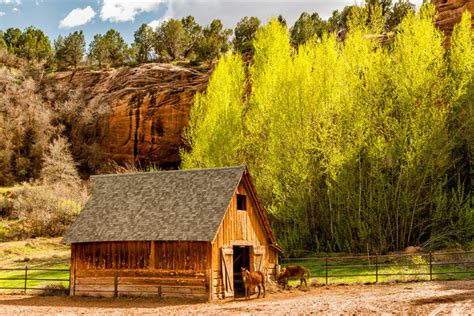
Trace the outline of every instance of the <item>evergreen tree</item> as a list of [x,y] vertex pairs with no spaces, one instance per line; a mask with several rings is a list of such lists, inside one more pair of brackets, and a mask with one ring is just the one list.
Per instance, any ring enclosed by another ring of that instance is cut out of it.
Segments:
[[95,35],[93,40],[90,44],[89,51],[89,58],[93,61],[98,63],[99,67],[109,65],[115,67],[123,65],[130,57],[129,50],[128,46],[117,30],[111,29],[104,34],[105,35],[97,34]]
[[181,20],[187,39],[185,48],[184,53],[184,57],[187,58],[194,54],[199,39],[200,39],[202,31],[202,27],[196,22],[193,16],[187,16]]
[[152,58],[153,50],[153,46],[155,38],[155,35],[153,30],[150,26],[146,24],[142,24],[138,30],[134,34],[134,45],[137,50],[137,59],[139,63],[147,63]]
[[199,60],[206,61],[211,61],[219,57],[221,53],[228,51],[230,47],[229,42],[229,37],[232,33],[232,29],[225,29],[221,21],[216,19],[211,22],[212,23],[203,29],[201,37],[196,48],[196,53]]
[[260,25],[260,20],[256,17],[243,17],[237,24],[234,30],[234,38],[232,42],[233,43],[234,51],[244,52],[252,50],[252,42],[258,29]]
[[69,33],[64,39],[60,34],[54,44],[55,48],[55,59],[60,69],[64,69],[71,65],[75,70],[81,61],[85,52],[85,40],[84,35],[82,31],[76,31],[73,33]]
[[291,41],[292,45],[296,47],[304,43],[314,36],[321,37],[323,33],[327,30],[326,23],[319,17],[318,13],[309,14],[305,12],[300,15],[300,16],[293,26],[290,31]]
[[176,19],[171,19],[164,22],[156,29],[156,35],[154,47],[156,52],[162,56],[168,58],[173,61],[175,60],[182,59],[185,51],[190,41],[188,37],[181,21]]

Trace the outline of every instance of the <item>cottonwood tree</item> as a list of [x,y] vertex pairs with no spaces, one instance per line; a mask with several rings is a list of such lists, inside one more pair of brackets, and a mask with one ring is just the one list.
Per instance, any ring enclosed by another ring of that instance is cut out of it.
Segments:
[[42,183],[48,185],[59,184],[71,186],[77,186],[80,182],[80,178],[76,166],[76,164],[72,156],[67,138],[59,137],[53,140],[43,158],[43,166],[41,171],[40,180]]
[[[472,143],[472,117],[468,99],[472,99],[473,71],[471,17],[467,12],[453,34],[452,44],[447,53],[443,45],[443,35],[432,22],[436,11],[433,5],[423,5],[417,15],[409,14],[402,20],[390,49],[383,49],[380,42],[366,40],[371,28],[348,19],[350,27],[344,45],[339,44],[334,34],[322,38],[320,42],[310,41],[292,51],[287,29],[275,20],[257,31],[253,62],[246,77],[239,55],[222,56],[209,83],[207,93],[198,95],[191,111],[190,124],[184,135],[191,151],[181,151],[183,168],[223,166],[246,163],[252,168],[258,193],[266,205],[281,243],[285,249],[310,249],[316,251],[387,251],[401,249],[409,245],[424,243],[439,247],[452,243],[466,243],[474,238],[472,208],[472,184],[469,179],[470,158],[459,149]],[[253,84],[248,96],[242,97],[249,81]]]

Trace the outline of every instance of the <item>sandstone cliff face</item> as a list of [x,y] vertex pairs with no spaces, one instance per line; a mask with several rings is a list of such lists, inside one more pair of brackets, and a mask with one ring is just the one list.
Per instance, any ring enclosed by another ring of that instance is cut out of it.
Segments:
[[97,71],[78,71],[71,77],[71,73],[59,73],[56,77],[57,83],[65,88],[69,86],[82,86],[87,95],[86,102],[96,102],[106,109],[103,113],[98,115],[94,123],[86,129],[87,138],[92,142],[98,143],[104,152],[108,154],[111,159],[121,162],[139,162],[142,166],[148,164],[155,164],[161,167],[176,167],[180,162],[179,149],[182,143],[181,135],[184,127],[188,124],[190,109],[195,93],[205,90],[210,74],[207,69],[201,70],[190,69],[166,64],[146,64],[135,68]]
[[[454,25],[460,22],[462,15],[465,10],[469,10],[474,15],[474,0],[431,0],[436,6],[438,11],[438,15],[436,23],[449,37],[453,30]],[[474,28],[474,20],[471,20],[471,24]]]

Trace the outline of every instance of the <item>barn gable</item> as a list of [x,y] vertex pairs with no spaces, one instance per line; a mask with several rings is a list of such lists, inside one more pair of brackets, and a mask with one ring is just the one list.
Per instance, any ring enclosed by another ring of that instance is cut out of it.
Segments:
[[92,176],[93,194],[69,232],[63,239],[64,243],[98,242],[103,241],[148,241],[152,240],[199,241],[212,241],[215,237],[234,194],[243,176],[247,172],[245,166],[234,167],[192,170],[168,171],[152,173],[137,173],[113,175]]

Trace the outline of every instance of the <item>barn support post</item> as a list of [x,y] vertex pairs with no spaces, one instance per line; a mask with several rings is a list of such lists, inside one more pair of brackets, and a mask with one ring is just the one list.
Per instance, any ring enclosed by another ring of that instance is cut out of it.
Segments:
[[211,302],[213,298],[213,288],[214,290],[213,281],[213,277],[212,268],[207,270],[207,280],[208,284],[207,288],[208,292],[208,302]]

